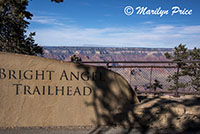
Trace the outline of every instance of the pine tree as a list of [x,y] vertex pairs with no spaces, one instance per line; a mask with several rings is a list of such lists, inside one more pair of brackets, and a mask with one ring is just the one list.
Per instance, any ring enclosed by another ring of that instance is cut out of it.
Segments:
[[[153,84],[149,86],[146,87],[149,89],[153,89],[153,90],[155,93],[158,88],[163,89],[163,85],[159,83],[161,82],[160,81],[156,79],[155,79]],[[156,93],[153,94],[156,95]]]
[[[191,85],[195,90],[200,92],[200,62],[196,62],[188,64],[188,68],[185,68],[185,72],[189,77],[190,75],[191,80],[190,83]],[[189,60],[192,61],[200,61],[200,49],[198,48],[194,48],[193,50],[189,51],[189,56],[190,54]]]
[[43,52],[43,48],[37,45],[32,37],[36,34],[34,33],[30,33],[27,37],[26,32],[26,27],[27,29],[29,23],[24,19],[28,19],[30,20],[33,15],[30,12],[26,11],[26,7],[28,4],[28,0],[0,0],[0,51],[6,52],[10,52],[24,54],[33,55],[42,54]]
[[[180,61],[180,63],[177,63],[177,68],[178,66],[177,72],[176,72],[168,77],[168,82],[173,81],[173,85],[172,86],[171,84],[169,89],[174,90],[175,88],[176,92],[179,88],[184,88],[189,85],[190,85],[196,90],[200,92],[200,55],[200,50],[199,48],[195,48],[192,50],[188,50],[185,45],[180,44],[178,47],[175,47],[174,52],[173,54],[165,53],[166,58],[175,61]],[[186,83],[180,82],[179,79],[183,76],[189,76],[191,80]],[[185,63],[184,62],[185,60],[192,61],[197,61],[199,62]]]
[[180,44],[179,46],[174,48],[174,50],[173,54],[167,53],[165,53],[166,58],[171,60],[179,62],[177,64],[177,70],[173,75],[169,75],[167,81],[170,82],[171,82],[172,80],[173,84],[172,86],[171,84],[169,90],[175,90],[176,92],[176,96],[177,94],[177,92],[179,88],[183,88],[186,87],[186,84],[182,82],[179,81],[180,77],[186,75],[184,71],[180,68],[184,68],[182,67],[186,66],[186,62],[185,64],[183,61],[188,59],[189,55],[188,48],[187,50],[186,45],[184,45]]

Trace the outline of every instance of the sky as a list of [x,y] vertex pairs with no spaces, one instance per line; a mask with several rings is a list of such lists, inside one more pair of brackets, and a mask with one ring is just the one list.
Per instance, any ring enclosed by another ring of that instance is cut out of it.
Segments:
[[32,20],[29,20],[30,24],[27,32],[36,32],[35,41],[41,46],[75,46],[98,47],[136,47],[159,48],[173,48],[180,44],[185,44],[189,48],[200,47],[200,0],[66,0],[62,3],[51,2],[51,0],[31,0],[27,9],[33,14]]

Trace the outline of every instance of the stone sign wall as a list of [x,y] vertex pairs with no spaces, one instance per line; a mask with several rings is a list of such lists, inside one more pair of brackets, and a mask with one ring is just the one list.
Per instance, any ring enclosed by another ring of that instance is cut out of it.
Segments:
[[120,121],[114,117],[116,117],[116,110],[122,107],[138,103],[137,96],[128,83],[123,77],[118,74],[101,67],[92,66],[75,63],[69,63],[33,56],[5,53],[0,53],[0,127],[21,127],[44,126],[91,126],[113,124]]

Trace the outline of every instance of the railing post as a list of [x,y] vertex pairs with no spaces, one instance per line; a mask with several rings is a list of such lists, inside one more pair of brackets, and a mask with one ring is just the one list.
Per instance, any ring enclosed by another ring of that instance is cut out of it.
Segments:
[[175,97],[179,97],[178,91],[179,87],[179,75],[180,63],[178,63],[177,70],[176,79],[176,83],[175,96],[174,94]]
[[152,71],[153,69],[151,65],[150,76],[150,89],[152,92]]
[[130,85],[132,88],[131,81],[131,71],[132,69],[130,67],[130,74],[129,72],[130,76]]
[[109,68],[109,62],[107,62],[106,67],[108,70]]

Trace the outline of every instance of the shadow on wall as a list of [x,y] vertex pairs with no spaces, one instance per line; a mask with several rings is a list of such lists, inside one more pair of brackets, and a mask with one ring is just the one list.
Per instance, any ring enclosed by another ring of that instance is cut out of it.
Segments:
[[[96,119],[92,121],[96,128],[89,134],[102,134],[107,132],[110,128],[99,130],[103,125],[110,126],[120,126],[126,130],[121,133],[126,134],[131,132],[135,128],[140,129],[142,134],[148,133],[149,130],[159,128],[157,132],[158,132],[162,129],[168,129],[173,130],[173,133],[192,131],[196,132],[200,130],[200,98],[196,97],[188,99],[174,99],[155,97],[142,99],[140,104],[138,101],[136,94],[130,86],[120,75],[115,73],[113,78],[113,73],[106,69],[102,67],[97,67],[95,72],[101,72],[103,77],[104,81],[94,81],[93,94],[92,102],[85,102],[86,106],[94,108]],[[90,72],[90,66],[80,65],[82,64],[77,64],[77,67],[87,72]],[[119,91],[114,90],[118,89]]]

